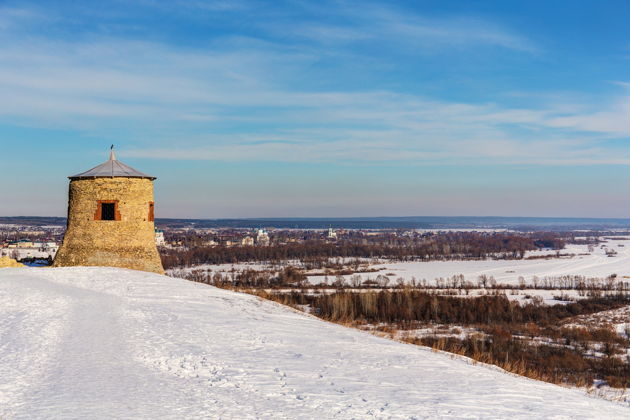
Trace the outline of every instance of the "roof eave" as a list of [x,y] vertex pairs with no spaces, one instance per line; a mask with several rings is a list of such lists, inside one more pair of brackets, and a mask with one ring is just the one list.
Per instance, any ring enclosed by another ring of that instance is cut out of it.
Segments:
[[78,175],[76,176],[68,176],[68,179],[73,180],[87,179],[106,178],[129,178],[144,179],[148,179],[152,181],[157,179],[157,177],[149,176],[125,176],[119,175],[109,176],[105,175],[99,176],[82,176]]

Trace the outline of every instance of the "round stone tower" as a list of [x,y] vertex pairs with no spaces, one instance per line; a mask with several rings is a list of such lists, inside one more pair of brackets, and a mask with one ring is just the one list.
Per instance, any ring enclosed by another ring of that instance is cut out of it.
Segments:
[[140,172],[117,160],[112,148],[109,161],[85,172],[70,177],[67,228],[63,241],[53,263],[53,267],[74,266],[112,266],[159,273],[164,273],[155,240],[153,182],[157,178]]

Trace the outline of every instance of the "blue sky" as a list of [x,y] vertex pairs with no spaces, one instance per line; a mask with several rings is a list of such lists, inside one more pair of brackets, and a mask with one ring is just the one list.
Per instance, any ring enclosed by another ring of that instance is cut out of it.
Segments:
[[109,145],[115,143],[121,160],[156,177],[157,217],[227,217],[468,215],[630,217],[630,77],[630,4],[626,1],[415,1],[158,1],[0,1],[0,166],[4,175],[0,188],[0,215],[65,215],[68,175],[91,168],[106,159]]

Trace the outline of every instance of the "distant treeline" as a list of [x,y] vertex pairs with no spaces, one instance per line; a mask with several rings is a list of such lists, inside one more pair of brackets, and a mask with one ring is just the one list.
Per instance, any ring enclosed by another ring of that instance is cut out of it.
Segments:
[[219,228],[223,227],[240,228],[267,228],[271,227],[283,229],[327,229],[327,227],[349,229],[446,229],[465,228],[474,229],[493,228],[497,229],[506,228],[523,231],[539,230],[556,231],[563,231],[593,229],[599,230],[630,227],[630,219],[563,218],[525,217],[460,217],[420,216],[416,217],[368,217],[346,218],[265,218],[241,219],[156,219],[157,226],[164,228]]
[[468,298],[445,296],[409,289],[397,290],[365,291],[342,291],[331,294],[320,294],[314,295],[302,292],[285,293],[281,299],[287,300],[283,303],[309,305],[314,313],[327,320],[344,323],[359,320],[374,324],[383,323],[406,323],[414,321],[449,324],[470,325],[486,324],[493,325],[520,324],[532,322],[539,326],[553,325],[568,317],[618,308],[627,305],[630,301],[625,294],[613,294],[607,297],[585,299],[572,303],[547,306],[534,303],[520,304],[516,301],[511,301],[504,295],[472,297]]
[[452,232],[430,235],[419,239],[409,238],[389,238],[386,242],[366,243],[355,241],[343,241],[332,243],[321,241],[310,241],[269,246],[195,247],[184,249],[161,249],[162,261],[165,268],[183,267],[201,264],[217,264],[247,262],[277,262],[289,260],[299,260],[305,262],[319,262],[333,258],[385,258],[406,261],[416,260],[425,261],[434,260],[498,258],[511,259],[522,258],[526,251],[542,248],[562,249],[565,245],[564,240],[553,233],[543,232],[528,234],[461,232]]
[[66,223],[66,217],[53,217],[21,216],[13,216],[9,217],[5,216],[0,216],[0,224],[16,225],[27,226],[54,226],[65,227]]

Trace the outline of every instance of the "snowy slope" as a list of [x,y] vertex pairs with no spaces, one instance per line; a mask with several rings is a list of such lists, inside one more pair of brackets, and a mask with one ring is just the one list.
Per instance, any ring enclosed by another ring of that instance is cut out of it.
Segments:
[[582,392],[508,375],[490,367],[476,366],[418,347],[394,342],[312,318],[270,302],[248,296],[154,274],[107,268],[70,268],[52,269],[0,268],[0,418],[334,418],[630,418],[630,409],[587,396]]

